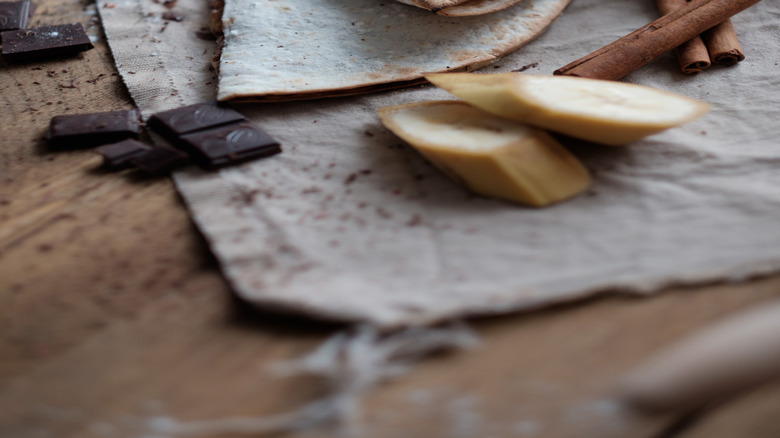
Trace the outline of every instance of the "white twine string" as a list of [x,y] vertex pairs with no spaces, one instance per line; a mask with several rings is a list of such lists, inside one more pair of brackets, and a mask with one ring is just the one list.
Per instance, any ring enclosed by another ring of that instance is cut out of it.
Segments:
[[335,425],[340,436],[359,436],[362,397],[381,382],[404,375],[417,363],[431,354],[445,350],[471,348],[475,347],[478,341],[474,333],[461,323],[441,328],[411,328],[384,336],[373,326],[360,326],[355,330],[336,334],[311,353],[299,359],[273,365],[270,371],[279,376],[314,375],[323,377],[329,385],[329,394],[290,413],[254,418],[231,418],[197,421],[181,422],[167,417],[154,417],[148,421],[149,435],[143,438],[198,437],[222,434],[253,434],[297,431],[330,425]]

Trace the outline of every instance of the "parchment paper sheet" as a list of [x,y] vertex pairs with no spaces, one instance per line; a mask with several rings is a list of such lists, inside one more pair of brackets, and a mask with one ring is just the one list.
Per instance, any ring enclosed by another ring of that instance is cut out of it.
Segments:
[[[211,173],[190,169],[175,174],[177,185],[238,295],[260,306],[290,310],[323,318],[368,322],[384,327],[423,324],[466,315],[507,312],[578,298],[609,290],[651,292],[668,284],[737,279],[780,269],[780,44],[780,3],[766,0],[733,18],[748,60],[732,68],[714,67],[697,77],[683,77],[671,55],[641,69],[625,80],[677,92],[713,103],[712,113],[697,121],[622,148],[594,147],[573,149],[596,177],[592,190],[574,200],[539,211],[473,196],[456,186],[380,125],[375,110],[385,105],[452,97],[427,85],[368,96],[283,104],[244,105],[237,108],[283,143],[283,155]],[[119,70],[144,115],[214,97],[216,84],[207,66],[214,44],[197,39],[194,33],[206,23],[206,1],[179,0],[176,10],[185,14],[185,21],[172,23],[162,32],[159,14],[166,9],[150,0],[117,0],[113,9],[99,8]],[[500,72],[533,65],[526,72],[547,74],[658,17],[652,1],[576,0],[541,38],[483,71]]]

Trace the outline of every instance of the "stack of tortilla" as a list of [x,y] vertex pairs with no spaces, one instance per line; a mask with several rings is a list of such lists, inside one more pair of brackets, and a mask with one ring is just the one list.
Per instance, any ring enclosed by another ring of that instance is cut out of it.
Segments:
[[402,0],[395,2],[374,0],[225,0],[222,18],[224,38],[220,63],[219,100],[280,101],[358,94],[422,82],[422,75],[429,72],[466,71],[482,67],[517,49],[537,36],[559,16],[570,0],[472,0]]
[[397,0],[403,3],[429,10],[441,15],[450,16],[464,16],[481,15],[505,9],[522,1],[523,0]]

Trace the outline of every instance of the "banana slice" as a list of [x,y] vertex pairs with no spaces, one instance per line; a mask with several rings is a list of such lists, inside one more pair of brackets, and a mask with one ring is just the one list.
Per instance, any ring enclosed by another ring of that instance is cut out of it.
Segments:
[[468,102],[488,112],[574,137],[608,145],[621,145],[690,121],[703,115],[710,110],[709,104],[686,97],[649,87],[620,82],[589,79],[566,76],[548,76],[513,73],[491,74],[461,73],[426,74],[427,80]]
[[587,188],[590,183],[589,173],[581,163],[565,148],[544,131],[489,114],[463,102],[453,101],[435,101],[380,108],[379,113],[382,121],[391,131],[410,144],[445,173],[474,192],[488,196],[535,206],[545,206],[573,196]]

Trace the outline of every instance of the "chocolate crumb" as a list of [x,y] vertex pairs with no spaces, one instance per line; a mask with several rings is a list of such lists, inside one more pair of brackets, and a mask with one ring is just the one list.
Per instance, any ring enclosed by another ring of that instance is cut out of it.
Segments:
[[106,76],[104,73],[100,73],[98,76],[93,79],[87,80],[86,82],[94,84],[96,84],[98,80],[99,80],[105,77]]
[[345,179],[344,184],[350,184],[356,180],[357,179],[357,175],[356,173],[352,173]]
[[[260,194],[261,191],[258,189],[253,189],[249,191],[241,193],[244,201],[248,205],[253,203],[258,194]],[[272,196],[267,196],[270,197]]]
[[411,227],[421,225],[423,221],[422,222],[422,218],[419,214],[415,214],[410,219],[406,224],[406,225]]
[[202,31],[197,31],[195,32],[195,36],[200,39],[206,41],[214,41],[217,39],[215,35],[211,32],[210,31],[206,31],[200,30]]
[[392,214],[383,208],[382,207],[378,207],[376,210],[376,212],[381,218],[388,219],[392,217]]
[[513,72],[523,72],[529,69],[538,67],[539,63],[540,62],[536,62],[529,64],[522,67],[518,69],[514,70],[511,71]]
[[184,16],[180,14],[170,11],[171,12],[166,12],[162,14],[162,18],[165,20],[169,21],[173,21],[180,22],[184,20]]

